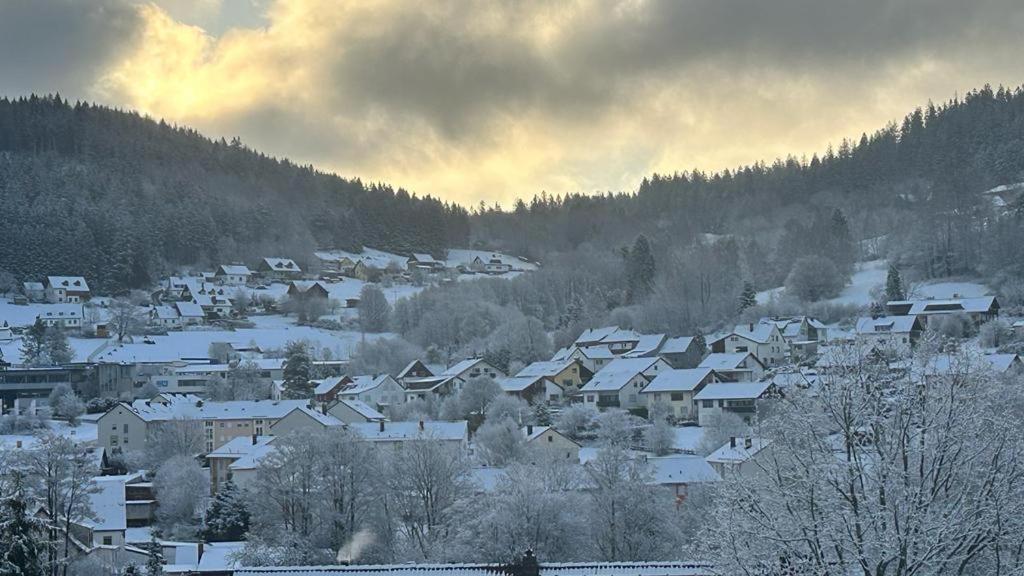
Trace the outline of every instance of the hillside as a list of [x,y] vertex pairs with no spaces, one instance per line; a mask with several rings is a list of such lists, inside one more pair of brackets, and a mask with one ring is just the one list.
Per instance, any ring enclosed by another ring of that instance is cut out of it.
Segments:
[[458,206],[381,185],[369,185],[262,155],[236,142],[210,140],[187,128],[174,127],[135,114],[87,104],[69,104],[58,96],[0,101],[0,225],[4,239],[0,244],[0,268],[23,280],[56,273],[84,275],[97,290],[110,291],[148,285],[171,266],[247,261],[266,255],[290,256],[303,263],[316,248],[329,247],[358,250],[365,244],[400,253],[428,252],[443,256],[446,247],[468,243],[468,214]]

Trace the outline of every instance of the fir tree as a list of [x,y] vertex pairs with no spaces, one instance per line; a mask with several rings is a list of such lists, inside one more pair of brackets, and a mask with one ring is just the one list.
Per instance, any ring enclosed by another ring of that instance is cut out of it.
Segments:
[[21,576],[42,576],[45,572],[42,556],[42,551],[38,543],[45,539],[45,527],[42,521],[29,514],[27,510],[28,504],[21,474],[14,472],[12,492],[0,501],[0,575]]
[[694,342],[695,346],[699,351],[702,359],[707,353],[707,345],[705,337],[702,331],[698,329],[694,336]]
[[756,292],[753,284],[748,281],[744,282],[743,289],[739,299],[738,311],[741,312],[756,305],[757,303],[756,296]]
[[906,296],[900,272],[895,265],[890,264],[887,276],[885,292],[886,301],[904,300]]
[[311,374],[311,362],[306,343],[299,341],[289,342],[286,349],[286,358],[283,376],[284,396],[289,399],[307,399],[313,396],[314,388],[310,380]]
[[37,365],[45,359],[45,342],[47,329],[41,319],[37,318],[34,324],[24,333],[21,351],[24,363],[30,365]]
[[632,249],[623,251],[626,258],[626,270],[628,285],[628,299],[632,302],[637,302],[652,292],[654,279],[656,272],[656,266],[650,245],[645,236],[641,234],[637,238]]
[[73,354],[67,336],[63,330],[58,327],[50,327],[46,329],[44,336],[43,348],[45,356],[53,364],[63,364],[70,363],[73,359]]
[[206,516],[206,524],[203,531],[203,535],[206,540],[212,542],[235,541],[242,540],[248,530],[250,517],[243,497],[230,477],[220,488],[209,506]]
[[552,425],[552,418],[546,402],[538,402],[533,409],[533,414],[536,425],[548,426]]

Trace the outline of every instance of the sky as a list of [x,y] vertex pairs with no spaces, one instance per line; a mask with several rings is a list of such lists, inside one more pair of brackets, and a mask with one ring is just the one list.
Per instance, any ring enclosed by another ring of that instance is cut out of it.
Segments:
[[633,191],[647,175],[696,169],[714,171],[791,155],[802,157],[879,128],[931,100],[939,103],[984,84],[1024,85],[1024,3],[1020,0],[495,0],[350,0],[0,0],[0,95],[59,92],[62,96],[130,109],[197,129],[211,137],[238,137],[254,149],[369,182],[383,182],[468,205],[510,202],[546,191],[550,194]]

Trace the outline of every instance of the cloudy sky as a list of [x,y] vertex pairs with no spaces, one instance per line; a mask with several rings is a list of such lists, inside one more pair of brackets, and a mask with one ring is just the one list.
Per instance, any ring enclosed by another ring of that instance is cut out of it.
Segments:
[[929,100],[942,101],[982,84],[1024,84],[1024,3],[1019,0],[494,0],[487,2],[426,0],[163,0],[151,3],[128,0],[0,0],[0,93],[10,96],[58,91],[64,96],[131,108],[220,137],[237,136],[262,151],[369,181],[381,181],[465,203],[509,201],[545,190],[551,193],[633,190],[645,174],[692,169],[716,170],[787,155],[808,155],[842,139],[875,129]]

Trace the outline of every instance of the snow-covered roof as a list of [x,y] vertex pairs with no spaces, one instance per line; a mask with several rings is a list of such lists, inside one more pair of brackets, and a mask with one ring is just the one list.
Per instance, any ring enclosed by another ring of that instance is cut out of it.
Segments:
[[78,304],[51,304],[44,309],[37,317],[41,319],[82,319],[82,307]]
[[[557,362],[558,361],[563,361],[569,359],[571,355],[575,348],[564,347],[557,350],[553,356],[552,355],[551,361]],[[1024,322],[1021,323],[1024,325]]]
[[714,370],[736,370],[741,369],[744,362],[748,357],[760,364],[756,357],[751,352],[739,352],[735,353],[713,353],[704,358],[698,365],[699,368],[710,368]]
[[680,354],[686,352],[694,339],[691,335],[682,337],[668,338],[665,342],[660,351],[663,354]]
[[86,292],[90,290],[88,285],[84,277],[78,276],[47,276],[47,285],[53,288],[63,288],[67,290],[81,292]]
[[917,325],[917,320],[915,316],[885,316],[876,318],[868,317],[863,317],[858,319],[856,326],[856,334],[862,334],[891,333],[910,333]]
[[391,377],[386,374],[376,376],[370,375],[362,375],[354,377],[351,384],[340,392],[344,394],[360,394],[377,388]]
[[203,318],[205,315],[200,305],[192,302],[176,302],[175,306],[179,315],[184,318]]
[[920,300],[908,301],[889,301],[886,306],[902,306],[911,305],[907,314],[912,316],[921,315],[944,314],[957,312],[978,313],[987,312],[997,306],[995,296],[981,296],[983,297]]
[[273,436],[257,436],[255,443],[250,436],[235,437],[206,456],[209,458],[234,458],[251,453],[259,449],[259,447],[270,444],[274,438]]
[[607,327],[596,328],[584,330],[575,341],[577,345],[583,345],[589,343],[596,343],[601,341],[602,339],[620,329],[616,326],[605,326]]
[[448,368],[441,374],[447,376],[458,376],[464,372],[469,370],[479,363],[484,362],[484,360],[480,358],[464,359]]
[[280,271],[301,272],[301,270],[298,266],[292,259],[269,257],[262,260],[267,266],[276,271]]
[[430,264],[438,264],[439,262],[433,258],[430,254],[420,253],[413,253],[411,258],[417,263]]
[[297,411],[301,412],[313,419],[313,420],[326,427],[342,426],[345,424],[337,418],[329,414],[325,414],[317,410],[310,408],[307,406],[300,406],[289,411],[288,414]]
[[624,357],[631,358],[637,358],[641,357],[652,356],[656,354],[666,340],[665,334],[645,334],[640,336],[634,348],[624,355]]
[[81,524],[91,527],[96,531],[124,530],[127,526],[126,519],[125,484],[130,481],[139,479],[141,475],[135,474],[116,476],[100,476],[93,478],[93,483],[97,491],[89,493],[89,501],[94,518],[85,520]]
[[364,439],[377,442],[400,441],[423,439],[431,439],[451,441],[467,439],[468,435],[467,421],[425,421],[421,422],[385,422],[381,431],[381,422],[355,423],[349,425],[349,429],[358,434]]
[[433,390],[455,379],[453,376],[427,376],[429,377],[408,378],[404,379],[405,389],[409,391],[428,391]]
[[329,393],[343,383],[349,377],[345,376],[334,376],[321,379],[314,388],[314,393],[317,395],[321,395]]
[[364,402],[357,400],[342,399],[339,402],[357,413],[368,420],[375,421],[383,420],[387,417]]
[[947,354],[937,355],[929,358],[924,368],[924,375],[938,375],[954,373],[961,370],[975,369],[979,368],[992,370],[997,373],[1005,373],[1015,365],[1020,365],[1018,354],[1006,353],[1000,354],[972,354],[966,357],[960,357]]
[[522,392],[538,381],[546,378],[546,376],[539,375],[529,376],[518,376],[499,379],[498,383],[505,392],[510,393],[517,393]]
[[710,383],[694,396],[694,401],[709,400],[725,400],[756,399],[761,397],[772,385],[770,381],[763,381],[761,382],[742,382]]
[[713,373],[713,369],[704,367],[706,368],[679,369],[667,370],[657,375],[640,393],[666,392],[683,392],[692,391],[706,378]]
[[226,275],[247,276],[253,273],[244,265],[220,265],[217,272],[218,275]]
[[531,426],[524,426],[520,429],[527,442],[530,442],[539,438],[546,432],[550,430],[553,433],[563,437],[568,441],[579,446],[579,444],[561,433],[558,430],[551,426],[543,425],[533,425]]
[[661,359],[655,358],[617,358],[598,371],[586,385],[580,389],[584,392],[618,391],[627,385],[631,379],[649,369]]
[[758,323],[754,324],[741,324],[734,327],[733,332],[724,337],[734,336],[738,336],[760,344],[768,343],[771,336],[778,328],[773,324]]
[[470,468],[469,474],[472,480],[477,487],[484,492],[492,492],[496,490],[500,482],[508,477],[505,468],[485,467]]
[[553,377],[560,373],[573,364],[575,360],[563,360],[561,361],[540,361],[534,362],[526,366],[515,375],[517,377],[536,377],[540,376],[549,377]]
[[169,305],[162,305],[153,307],[154,315],[159,319],[175,319],[179,318],[178,310],[174,307]]
[[44,290],[44,286],[42,282],[27,281],[23,283],[23,288],[27,291],[40,291]]
[[585,357],[589,359],[612,359],[616,358],[616,354],[612,353],[608,345],[594,345],[590,346],[583,346],[576,349]]
[[398,373],[397,378],[403,378],[418,365],[422,367],[432,374],[438,374],[439,372],[429,365],[420,360],[416,359],[411,361]]
[[647,462],[653,484],[664,485],[689,484],[707,482],[716,482],[722,479],[704,458],[694,455],[674,455],[662,457],[648,457]]
[[[758,438],[748,438],[738,437],[731,440],[705,458],[709,463],[740,464],[749,460],[770,444],[770,440]],[[745,446],[748,439],[750,442],[750,447]]]
[[164,421],[178,419],[248,419],[252,418],[277,419],[296,408],[306,406],[307,400],[267,400],[253,401],[243,400],[216,402],[194,402],[176,399],[166,403],[152,402],[145,400],[135,400],[130,406],[131,410],[145,421]]
[[241,566],[239,562],[236,558],[236,554],[245,546],[246,542],[212,542],[204,544],[202,556],[200,558],[197,567],[197,571],[201,573],[206,572],[229,572]]

